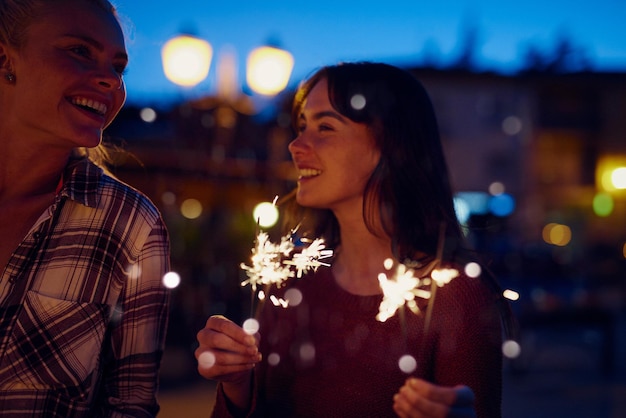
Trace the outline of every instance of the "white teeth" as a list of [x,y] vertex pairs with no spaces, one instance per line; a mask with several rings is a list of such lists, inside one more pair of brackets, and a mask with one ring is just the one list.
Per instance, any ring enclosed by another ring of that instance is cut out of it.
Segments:
[[314,169],[308,168],[304,168],[299,170],[300,177],[304,177],[304,178],[317,176],[317,175],[321,174],[321,170]]
[[71,99],[73,104],[92,109],[97,113],[101,115],[105,114],[107,110],[107,106],[100,102],[90,99],[79,97]]

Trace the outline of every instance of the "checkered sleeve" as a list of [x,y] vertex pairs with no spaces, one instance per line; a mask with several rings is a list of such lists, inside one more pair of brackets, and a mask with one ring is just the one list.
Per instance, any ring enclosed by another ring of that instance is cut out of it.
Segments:
[[169,269],[169,242],[166,229],[159,215],[146,239],[138,250],[137,261],[126,269],[126,278],[109,329],[110,337],[106,342],[106,353],[103,368],[103,387],[99,395],[105,398],[96,403],[107,409],[102,415],[109,417],[155,417],[159,409],[156,399],[159,366],[164,348],[169,299],[169,293],[162,283],[163,276]]

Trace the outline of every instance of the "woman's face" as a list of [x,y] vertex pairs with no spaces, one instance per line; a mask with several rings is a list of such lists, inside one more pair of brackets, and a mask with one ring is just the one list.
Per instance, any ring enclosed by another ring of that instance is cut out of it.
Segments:
[[122,75],[128,60],[122,31],[115,17],[97,6],[84,1],[68,0],[56,6],[46,5],[41,16],[34,19],[27,29],[25,39],[19,51],[13,50],[9,58],[16,80],[14,85],[10,112],[18,134],[22,134],[22,138],[39,138],[44,141],[49,141],[50,145],[74,147],[93,147],[99,144],[103,130],[115,117],[124,103],[126,96]]
[[354,122],[338,113],[332,106],[329,99],[326,79],[322,79],[313,88],[303,103],[297,123],[298,135],[288,146],[299,175],[296,199],[301,206],[330,209],[338,216],[344,212],[361,214],[365,186],[380,158],[380,152],[375,145],[374,137],[367,125]]

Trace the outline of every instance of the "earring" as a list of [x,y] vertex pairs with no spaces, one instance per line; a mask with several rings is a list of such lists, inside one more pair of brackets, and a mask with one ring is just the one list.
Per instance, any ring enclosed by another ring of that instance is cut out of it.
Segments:
[[13,84],[15,81],[15,76],[14,74],[9,72],[5,74],[5,79],[6,79],[8,83]]

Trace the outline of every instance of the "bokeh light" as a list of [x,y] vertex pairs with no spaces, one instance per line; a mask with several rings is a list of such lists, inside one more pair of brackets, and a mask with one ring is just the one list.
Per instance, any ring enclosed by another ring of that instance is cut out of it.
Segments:
[[146,107],[142,109],[141,108],[139,116],[144,122],[151,123],[155,121],[157,117],[157,114],[155,110],[149,107]]
[[600,217],[608,217],[613,211],[614,207],[614,203],[613,199],[609,194],[605,193],[599,193],[594,196],[592,206],[595,214]]
[[252,51],[249,55],[247,61],[247,82],[251,89],[259,94],[268,95],[274,95],[286,88],[294,65],[294,59],[291,53],[281,49],[269,46],[263,46]]
[[260,227],[267,228],[274,226],[277,222],[279,218],[279,213],[277,208],[274,203],[268,202],[261,202],[254,207],[253,212],[253,217]]
[[213,52],[211,45],[206,41],[190,35],[182,35],[171,39],[165,43],[162,49],[162,63],[164,72],[167,78],[174,83],[182,86],[189,87],[195,86],[205,79],[208,75]]
[[482,270],[479,264],[475,262],[471,262],[467,264],[466,265],[464,269],[465,274],[469,277],[475,278],[480,276]]
[[415,371],[417,367],[417,362],[415,358],[413,356],[409,355],[404,355],[399,359],[398,364],[401,371],[407,374],[409,374]]
[[180,207],[181,214],[186,218],[191,220],[196,219],[202,215],[203,209],[201,202],[194,198],[190,198],[183,201]]
[[504,193],[506,189],[504,184],[500,182],[494,182],[490,184],[488,188],[489,192],[492,196],[495,196],[500,195]]
[[366,105],[366,101],[365,97],[361,94],[356,94],[351,97],[350,104],[353,109],[358,110],[362,110]]
[[215,363],[216,362],[216,358],[214,354],[213,353],[209,351],[205,351],[198,356],[198,364],[200,368],[204,369],[208,369],[212,367]]
[[502,125],[502,129],[505,134],[512,136],[517,134],[521,131],[523,126],[522,122],[520,118],[516,116],[508,116],[503,120]]
[[179,286],[181,282],[181,278],[179,274],[175,272],[167,272],[163,277],[162,282],[164,286],[170,289],[173,289]]
[[505,217],[510,215],[514,211],[515,207],[515,202],[514,198],[510,195],[505,193],[501,193],[492,197],[489,201],[489,208],[491,212],[495,215],[499,217]]
[[519,357],[521,353],[521,347],[519,343],[513,340],[508,340],[503,343],[502,347],[502,351],[503,355],[507,358],[511,358],[511,359]]
[[513,290],[509,289],[505,289],[503,292],[503,296],[508,299],[514,301],[518,300],[520,296],[519,293]]
[[260,328],[260,324],[257,320],[253,318],[250,318],[245,320],[242,327],[245,332],[249,335],[253,335],[257,333],[258,332]]
[[611,174],[611,182],[613,186],[617,189],[626,189],[626,167],[619,167],[615,169],[614,169]]
[[572,233],[570,227],[566,225],[555,223],[549,223],[545,225],[542,231],[542,237],[545,242],[552,245],[559,246],[565,246],[569,244],[572,238]]

